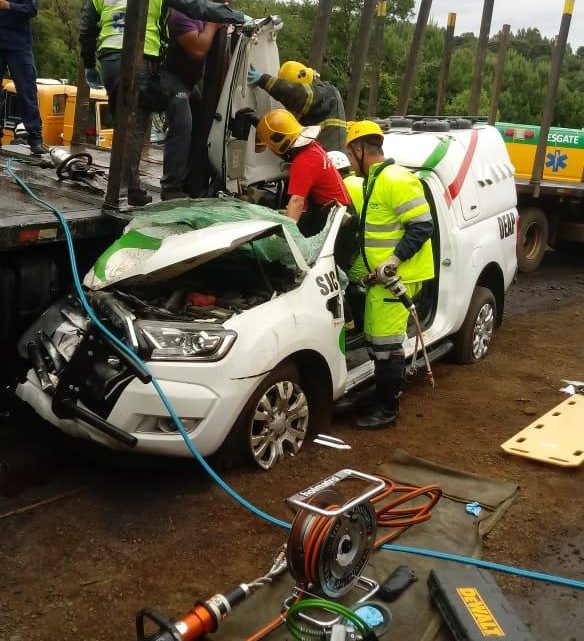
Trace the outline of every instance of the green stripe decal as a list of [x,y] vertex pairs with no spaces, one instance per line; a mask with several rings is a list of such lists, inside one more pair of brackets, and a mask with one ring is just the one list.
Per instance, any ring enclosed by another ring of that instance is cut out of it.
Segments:
[[158,250],[161,247],[162,239],[148,236],[136,230],[129,230],[108,248],[97,260],[94,266],[94,272],[96,277],[104,282],[107,279],[106,274],[106,265],[111,256],[120,250],[129,248],[136,249]]
[[422,165],[423,168],[433,169],[442,161],[446,154],[450,145],[450,138],[443,138],[438,144]]

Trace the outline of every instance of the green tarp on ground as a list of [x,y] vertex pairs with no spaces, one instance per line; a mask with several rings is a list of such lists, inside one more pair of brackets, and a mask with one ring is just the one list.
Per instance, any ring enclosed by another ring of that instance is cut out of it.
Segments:
[[[493,528],[509,507],[518,490],[515,484],[489,479],[447,468],[397,450],[388,464],[379,465],[377,472],[403,484],[422,486],[437,482],[444,494],[432,511],[432,519],[411,528],[393,542],[397,545],[432,549],[472,557],[481,557],[482,537]],[[419,641],[432,641],[441,625],[440,616],[431,604],[426,583],[430,569],[452,565],[448,562],[408,554],[379,550],[374,552],[363,575],[382,583],[396,566],[405,564],[415,571],[418,581],[405,591],[394,603],[388,604],[393,616],[392,626],[380,640]],[[237,608],[220,626],[220,641],[241,641],[278,615],[283,598],[291,592],[293,578],[287,573],[278,578],[270,585],[259,590]],[[282,626],[266,637],[267,641],[283,640],[292,638]],[[473,501],[478,501],[483,509],[478,518],[466,513],[465,504]],[[352,600],[363,594],[352,590]]]

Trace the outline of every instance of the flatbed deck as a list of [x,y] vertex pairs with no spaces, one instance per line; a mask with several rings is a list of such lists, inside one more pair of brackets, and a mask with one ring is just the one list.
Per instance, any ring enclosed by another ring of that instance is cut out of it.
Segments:
[[[103,193],[97,193],[81,183],[58,179],[54,168],[41,166],[40,159],[30,156],[27,146],[12,145],[0,149],[0,252],[19,248],[32,244],[43,244],[62,241],[65,235],[54,214],[35,201],[12,179],[7,170],[7,161],[13,158],[12,169],[25,180],[38,196],[56,206],[63,212],[75,239],[109,236],[120,229],[120,221],[102,214]],[[160,188],[159,182],[162,171],[162,149],[155,147],[150,147],[144,150],[140,171],[143,182],[157,201]],[[75,147],[72,151],[85,151],[91,154],[94,166],[107,172],[109,168],[110,151],[95,148]]]

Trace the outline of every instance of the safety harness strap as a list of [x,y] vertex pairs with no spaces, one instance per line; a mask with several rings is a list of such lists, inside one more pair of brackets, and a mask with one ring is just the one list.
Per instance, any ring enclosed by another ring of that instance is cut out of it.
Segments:
[[394,164],[394,160],[390,158],[386,160],[378,166],[371,177],[368,181],[363,181],[363,192],[364,198],[363,205],[361,210],[359,230],[360,240],[360,252],[367,270],[371,273],[372,271],[366,256],[365,247],[365,228],[366,214],[370,198],[376,181],[381,172],[389,165]]

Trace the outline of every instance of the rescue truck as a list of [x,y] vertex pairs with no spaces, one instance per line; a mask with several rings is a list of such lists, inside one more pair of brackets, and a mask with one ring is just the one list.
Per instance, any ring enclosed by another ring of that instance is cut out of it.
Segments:
[[538,195],[534,196],[534,187],[530,182],[540,130],[539,126],[498,122],[496,126],[504,140],[516,172],[515,176],[518,194],[518,205],[520,216],[520,226],[518,248],[518,265],[521,272],[532,272],[538,268],[544,256],[547,247],[559,248],[565,245],[584,242],[584,129],[574,129],[551,127],[548,136],[544,168]]
[[[288,454],[297,455],[310,429],[325,429],[335,401],[371,378],[374,368],[363,346],[361,331],[364,291],[360,286],[346,289],[357,327],[351,336],[346,336],[342,276],[338,270],[338,241],[344,232],[345,208],[333,206],[320,233],[305,239],[292,221],[277,212],[285,205],[287,168],[281,157],[256,148],[255,130],[248,119],[239,117],[250,109],[262,114],[277,105],[265,92],[247,86],[249,65],[275,75],[279,67],[276,37],[283,24],[276,16],[257,21],[252,33],[244,30],[231,33],[231,57],[208,140],[214,199],[170,201],[145,208],[146,217],[135,217],[122,235],[87,272],[84,282],[90,300],[118,337],[134,347],[158,379],[202,456],[218,455],[230,463],[243,456],[268,470]],[[416,302],[422,333],[431,360],[449,353],[460,363],[475,363],[489,354],[495,330],[503,318],[505,295],[516,273],[517,208],[513,166],[497,129],[471,119],[416,118],[388,122],[383,152],[421,177],[435,224],[433,244],[436,277],[426,283]],[[156,394],[106,340],[94,335],[74,298],[60,297],[19,339],[19,352],[33,364],[19,383],[16,393],[49,422],[70,435],[112,448],[147,454],[189,456],[189,451]],[[405,346],[408,359],[418,360],[417,341],[412,327]],[[234,198],[243,194],[262,206]]]

